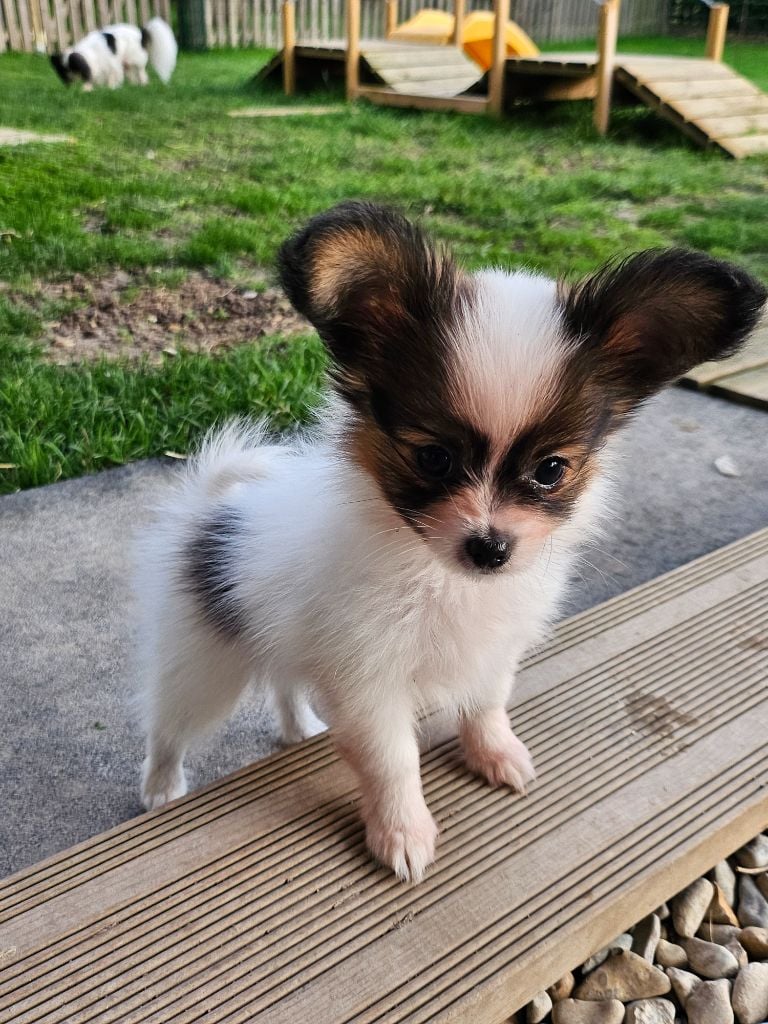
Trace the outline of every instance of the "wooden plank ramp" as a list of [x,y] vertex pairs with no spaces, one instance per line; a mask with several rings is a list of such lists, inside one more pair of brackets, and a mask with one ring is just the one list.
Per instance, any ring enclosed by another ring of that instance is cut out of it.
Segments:
[[764,322],[741,351],[729,359],[704,363],[690,371],[683,379],[683,383],[768,410],[768,316]]
[[615,75],[618,82],[699,144],[705,146],[715,146],[736,158],[768,152],[768,95],[727,65],[713,60],[672,57],[650,57],[619,54],[616,59]]
[[198,1021],[246,1024],[448,1022],[498,1024],[536,993],[768,825],[768,691],[768,530],[764,530],[563,623],[548,646],[530,659],[518,680],[513,721],[536,757],[539,779],[526,799],[488,787],[464,771],[444,720],[427,721],[423,775],[427,799],[442,829],[438,863],[419,886],[405,886],[370,861],[364,849],[353,780],[322,735],[230,776],[157,812],[136,819],[0,882],[0,1021],[28,1024],[154,1024]]

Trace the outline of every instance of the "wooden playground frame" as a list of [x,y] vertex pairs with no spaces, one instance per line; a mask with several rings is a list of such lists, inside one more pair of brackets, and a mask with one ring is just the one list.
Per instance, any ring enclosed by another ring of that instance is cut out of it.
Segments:
[[[296,93],[296,58],[335,54],[344,64],[346,96],[349,101],[364,98],[379,104],[414,107],[423,109],[486,113],[499,117],[503,113],[510,78],[517,74],[548,79],[535,93],[540,99],[594,99],[594,127],[603,136],[608,130],[614,84],[621,0],[602,0],[599,12],[596,55],[587,63],[581,55],[557,56],[544,54],[539,58],[508,59],[506,52],[504,30],[510,14],[510,0],[493,0],[494,30],[491,67],[487,74],[487,95],[426,96],[416,90],[395,92],[361,82],[361,0],[345,0],[346,39],[336,44],[316,41],[302,43],[296,36],[295,0],[283,0],[282,15],[284,46],[282,54],[283,89],[287,96]],[[722,62],[729,14],[729,4],[704,0],[710,8],[704,59]],[[453,0],[454,25],[452,45],[462,50],[462,27],[466,11],[466,0]],[[390,38],[398,25],[398,0],[386,0],[386,38]],[[399,47],[414,46],[408,43],[392,43]]]

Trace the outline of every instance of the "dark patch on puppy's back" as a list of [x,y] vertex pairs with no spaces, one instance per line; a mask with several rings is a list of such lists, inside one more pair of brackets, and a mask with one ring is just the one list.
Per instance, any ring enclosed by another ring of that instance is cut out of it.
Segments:
[[116,39],[113,33],[104,31],[102,34],[106,42],[108,47],[112,54],[116,55],[117,51]]
[[189,590],[197,600],[204,617],[217,631],[230,638],[238,637],[243,627],[243,615],[235,596],[234,566],[236,555],[235,544],[242,531],[242,517],[236,510],[223,507],[213,511],[210,516],[198,526],[192,538],[187,544],[182,572],[185,589]]
[[89,65],[85,58],[77,52],[70,54],[68,61],[69,70],[71,74],[77,75],[85,82],[90,82],[92,79],[92,73]]

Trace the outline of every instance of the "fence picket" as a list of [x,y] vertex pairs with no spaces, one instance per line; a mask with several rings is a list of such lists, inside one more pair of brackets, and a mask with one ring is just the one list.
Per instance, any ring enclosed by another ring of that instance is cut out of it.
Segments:
[[22,37],[19,27],[15,9],[14,0],[2,0],[2,6],[8,41],[8,48],[12,50],[20,50],[24,49]]

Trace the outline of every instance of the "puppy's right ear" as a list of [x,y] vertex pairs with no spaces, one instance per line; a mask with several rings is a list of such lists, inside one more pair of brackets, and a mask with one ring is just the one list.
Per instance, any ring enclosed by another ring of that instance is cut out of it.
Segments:
[[449,319],[461,297],[467,280],[447,255],[437,250],[417,227],[392,209],[365,202],[346,202],[316,217],[282,246],[278,259],[282,285],[295,308],[314,324],[346,379],[357,378],[359,384],[380,375],[383,363],[403,357],[406,361]]
[[66,63],[61,53],[54,53],[50,55],[50,62],[57,74],[65,85],[70,85],[70,80],[67,69]]

